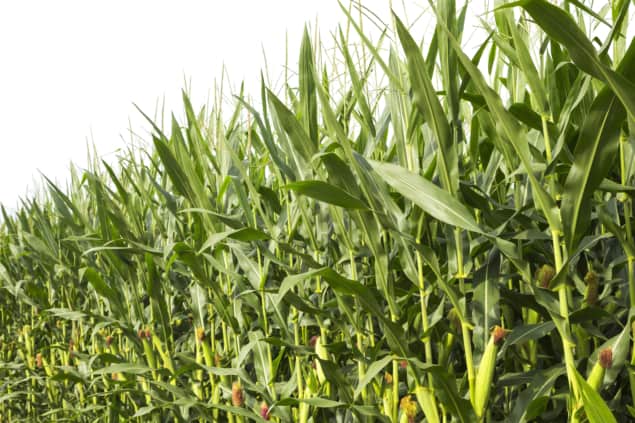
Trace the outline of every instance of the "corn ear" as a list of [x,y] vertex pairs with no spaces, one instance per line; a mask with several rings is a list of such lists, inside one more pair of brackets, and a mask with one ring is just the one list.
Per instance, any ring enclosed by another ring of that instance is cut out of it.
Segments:
[[[328,360],[329,356],[328,352],[322,343],[321,337],[319,335],[315,341],[315,352],[319,359],[324,360]],[[320,360],[316,360],[316,369],[318,380],[322,385],[326,381],[326,377],[319,361]]]
[[432,390],[432,389],[422,386],[418,386],[415,390],[415,394],[417,398],[419,404],[426,418],[426,421],[430,423],[439,423],[440,421],[436,399]]
[[392,386],[388,385],[383,388],[382,394],[383,414],[387,416],[393,416],[393,407]]
[[413,423],[417,412],[417,403],[411,399],[410,394],[406,394],[400,401],[400,409],[401,413],[400,414],[399,423]]
[[499,349],[499,345],[505,334],[505,330],[497,325],[493,330],[480,362],[477,372],[476,379],[476,386],[473,405],[478,417],[483,416],[489,397],[490,391],[494,376],[496,357]]
[[588,383],[594,390],[599,391],[602,385],[605,374],[605,369],[600,365],[599,361],[596,362],[588,376],[587,381]]
[[599,291],[599,283],[597,274],[593,270],[589,270],[585,276],[584,281],[586,283],[586,287],[584,301],[590,306],[596,305],[598,301]]
[[599,352],[597,360],[587,378],[587,382],[594,390],[599,391],[601,388],[603,383],[606,370],[612,366],[612,348],[605,348]]

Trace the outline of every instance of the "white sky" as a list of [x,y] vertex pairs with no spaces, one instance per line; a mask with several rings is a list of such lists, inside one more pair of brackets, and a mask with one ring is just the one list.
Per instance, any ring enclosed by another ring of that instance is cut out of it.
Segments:
[[[225,65],[233,87],[237,87],[244,78],[248,89],[256,95],[265,51],[271,78],[275,81],[282,73],[285,57],[285,33],[289,33],[289,59],[291,68],[295,68],[303,26],[308,22],[313,26],[316,18],[323,38],[329,43],[331,32],[346,19],[336,0],[207,0],[113,0],[106,2],[79,0],[1,0],[0,5],[0,203],[13,210],[21,197],[25,197],[40,180],[39,171],[64,187],[71,161],[82,167],[86,165],[88,143],[94,143],[101,157],[114,162],[114,152],[129,142],[128,127],[145,136],[150,128],[133,106],[133,102],[152,117],[158,101],[165,98],[165,111],[181,110],[181,92],[186,80],[191,82],[192,101],[196,110],[206,103]],[[428,0],[393,0],[395,9],[410,22],[422,12]],[[389,0],[362,0],[363,5],[378,14],[387,22],[389,18]],[[475,42],[468,35],[475,25],[474,20],[466,28],[465,40]],[[425,21],[417,24],[416,35],[425,32]],[[470,2],[483,8],[491,2]],[[471,10],[469,18],[485,10]]]
[[[167,111],[181,110],[180,94],[186,80],[191,81],[192,100],[196,109],[205,104],[225,64],[235,88],[244,79],[254,88],[258,86],[264,48],[272,79],[282,73],[285,53],[285,35],[288,30],[290,63],[294,64],[298,54],[299,41],[305,22],[314,22],[317,15],[320,29],[326,35],[345,19],[336,1],[288,0],[179,1],[113,0],[106,2],[71,0],[21,0],[0,2],[0,202],[11,209],[40,181],[39,171],[64,185],[71,161],[83,167],[86,163],[88,141],[94,142],[101,157],[114,159],[113,152],[128,142],[129,119],[135,132],[147,134],[147,126],[131,103],[137,103],[149,116],[154,114],[158,100],[165,98]],[[363,4],[387,18],[389,8],[387,0],[364,0]]]

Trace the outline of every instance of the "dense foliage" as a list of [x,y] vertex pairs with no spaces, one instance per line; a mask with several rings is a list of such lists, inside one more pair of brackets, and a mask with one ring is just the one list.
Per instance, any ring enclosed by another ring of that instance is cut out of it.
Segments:
[[[634,417],[635,383],[632,315],[635,293],[632,197],[635,171],[635,46],[625,37],[631,1],[615,1],[598,11],[572,0],[558,7],[542,0],[525,0],[492,11],[488,37],[471,58],[460,49],[466,8],[444,0],[430,8],[438,18],[422,49],[396,15],[379,42],[371,41],[347,8],[348,28],[336,33],[337,53],[333,72],[319,42],[304,33],[297,74],[278,95],[263,84],[259,102],[238,94],[230,119],[223,119],[221,108],[194,110],[186,94],[184,122],[173,119],[167,131],[152,123],[152,148],[129,150],[112,164],[95,160],[88,170],[74,171],[68,191],[47,182],[47,194],[27,200],[14,214],[4,211],[0,235],[0,421],[278,421],[321,422],[572,421],[609,422]],[[586,36],[603,27],[605,39]]]

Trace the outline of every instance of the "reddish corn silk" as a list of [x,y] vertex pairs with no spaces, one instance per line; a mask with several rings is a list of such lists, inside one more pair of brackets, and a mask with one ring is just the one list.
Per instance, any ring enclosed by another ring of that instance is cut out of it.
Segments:
[[237,407],[241,407],[244,403],[244,399],[243,392],[241,384],[237,381],[232,384],[232,405],[236,406]]
[[495,326],[495,327],[492,332],[492,335],[494,339],[494,343],[497,345],[501,345],[500,344],[507,334],[508,331],[499,326]]
[[610,347],[604,349],[599,352],[599,355],[598,360],[600,364],[604,369],[608,369],[612,367],[613,355],[612,350]]
[[405,395],[400,401],[400,407],[404,413],[407,417],[409,423],[414,423],[414,419],[416,415],[417,409],[417,405],[415,401],[413,401],[410,395]]
[[144,329],[139,329],[137,333],[138,337],[142,340],[144,339],[149,341],[150,339],[151,341],[152,334],[150,329],[148,328]]
[[269,413],[269,407],[266,402],[263,401],[260,406],[260,416],[265,420],[269,421],[270,418]]
[[392,384],[393,382],[393,377],[391,373],[387,372],[385,372],[384,375],[384,379],[387,384]]
[[196,329],[196,338],[199,343],[203,341],[205,338],[205,332],[204,328],[200,327]]

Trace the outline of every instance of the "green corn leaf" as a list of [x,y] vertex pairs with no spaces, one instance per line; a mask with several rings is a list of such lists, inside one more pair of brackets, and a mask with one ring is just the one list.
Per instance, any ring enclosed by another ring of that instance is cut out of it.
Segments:
[[524,35],[513,20],[513,14],[504,12],[504,16],[506,20],[507,27],[511,34],[513,39],[513,47],[519,62],[519,66],[528,82],[532,95],[535,100],[535,106],[540,115],[545,115],[549,110],[549,105],[543,82],[541,80],[535,67],[534,62],[530,54]]
[[359,24],[351,15],[342,2],[338,0],[338,4],[350,23],[356,31],[364,44],[369,50],[374,58],[388,77],[392,83],[396,83],[402,89],[400,78],[392,72],[390,68],[383,59],[379,51],[379,47],[372,42],[364,32]]
[[139,375],[149,373],[152,369],[144,365],[139,364],[135,363],[115,363],[100,369],[95,370],[92,374],[99,375],[103,374],[122,373],[126,373],[130,374]]
[[478,351],[483,351],[490,337],[490,331],[496,324],[500,324],[500,316],[499,305],[500,295],[498,285],[498,277],[500,269],[500,254],[494,250],[489,256],[486,264],[475,272],[474,281],[474,291],[472,312],[473,320],[476,324],[474,332],[474,344]]
[[[615,94],[605,87],[596,97],[586,118],[574,151],[574,161],[566,178],[562,201],[562,214],[564,225],[565,239],[569,248],[574,249],[588,227],[591,213],[591,198],[593,193],[600,185],[612,168],[617,154],[621,126],[626,117],[626,112]],[[635,81],[635,43],[632,43],[625,57],[621,63],[619,70]]]
[[195,194],[193,188],[190,184],[185,172],[177,159],[170,149],[166,141],[165,140],[155,137],[153,139],[156,150],[172,183],[179,194],[189,199],[195,205]]
[[376,134],[375,124],[370,106],[364,92],[363,80],[358,73],[355,63],[352,58],[347,45],[348,44],[340,28],[339,34],[340,38],[340,44],[339,46],[343,54],[351,80],[355,97],[361,111],[363,124],[365,124],[371,136],[375,136]]
[[208,298],[206,290],[198,284],[193,284],[190,290],[192,301],[192,309],[196,323],[196,328],[205,328],[206,317],[207,313]]
[[318,356],[317,358],[317,362],[322,369],[326,378],[338,393],[338,397],[348,404],[352,403],[353,399],[353,389],[350,383],[342,373],[341,368],[331,361],[323,359]]
[[242,104],[252,114],[257,125],[260,130],[263,141],[268,150],[271,157],[279,171],[290,180],[295,180],[297,177],[292,170],[283,159],[284,154],[274,140],[274,137],[269,127],[264,123],[263,119],[256,109],[254,108],[243,99],[236,96],[236,100]]
[[599,208],[598,212],[600,219],[602,223],[606,228],[619,242],[628,258],[635,259],[635,244],[631,238],[626,237],[622,228],[616,224],[611,215],[607,211],[604,206],[603,208]]
[[[628,353],[632,329],[628,323],[619,333],[598,346],[589,358],[588,370],[598,359],[598,353],[607,348],[611,348],[612,352],[612,364],[610,368],[606,369],[605,379],[605,383],[610,384],[614,383],[617,378],[624,367],[628,365]],[[631,312],[628,321],[632,321],[633,312]]]
[[459,421],[465,423],[474,422],[478,420],[474,411],[474,409],[469,401],[459,396],[453,377],[447,373],[444,369],[436,368],[432,370],[433,380],[433,384],[441,402],[448,411]]
[[144,257],[147,270],[148,270],[146,286],[148,295],[150,296],[152,311],[152,320],[157,322],[161,331],[162,339],[164,342],[168,342],[171,337],[170,317],[168,313],[168,307],[165,298],[165,294],[160,276],[153,257],[150,253],[145,253]]
[[222,404],[208,403],[203,403],[202,406],[209,409],[214,409],[223,411],[231,413],[234,415],[240,416],[255,422],[262,423],[266,423],[266,420],[258,415],[252,411],[244,408],[226,405]]
[[213,250],[216,245],[227,239],[232,239],[245,242],[258,241],[270,239],[270,237],[265,233],[259,230],[252,228],[243,228],[239,229],[233,229],[212,234],[203,245],[198,252],[198,255],[209,249]]
[[353,398],[357,398],[367,385],[383,370],[394,360],[394,356],[387,356],[379,360],[374,361],[367,367],[363,378],[359,381],[357,386],[353,394]]
[[[533,418],[530,415],[532,408],[532,404],[544,397],[548,397],[552,388],[559,377],[565,374],[565,369],[561,364],[550,369],[541,371],[532,378],[531,382],[527,388],[521,392],[515,403],[510,415],[510,420],[517,422],[524,422],[529,421]],[[506,344],[510,341],[506,339]]]
[[439,146],[440,161],[438,161],[441,184],[443,188],[452,193],[456,192],[458,185],[458,170],[456,148],[453,142],[451,130],[443,109],[426,71],[422,71],[426,66],[420,50],[405,27],[396,15],[393,15],[396,23],[399,37],[408,61],[408,72],[413,92],[414,103],[419,111],[424,117],[434,132]]
[[576,377],[581,389],[580,390],[581,399],[588,419],[590,423],[617,423],[617,420],[610,410],[607,405],[598,392],[589,385],[579,372],[575,371]]
[[338,274],[330,268],[325,268],[321,273],[321,275],[335,291],[357,298],[361,304],[369,313],[382,322],[382,326],[388,343],[394,352],[404,357],[410,356],[408,345],[403,342],[404,338],[403,331],[401,327],[388,319],[384,310],[380,305],[377,299],[380,296],[372,290],[356,281],[347,279]]
[[275,406],[282,406],[297,405],[300,403],[305,403],[313,407],[320,408],[334,408],[343,407],[347,405],[346,403],[339,401],[331,400],[326,398],[316,397],[314,398],[308,398],[299,400],[294,398],[286,398],[279,401],[275,403]]
[[522,6],[551,38],[566,47],[574,63],[581,69],[594,77],[606,82],[613,92],[619,98],[631,117],[635,119],[635,84],[609,68],[600,59],[590,40],[584,34],[569,14],[558,7],[545,0],[522,0],[517,3]]
[[529,178],[538,207],[542,210],[552,230],[561,230],[561,223],[557,208],[554,200],[546,191],[534,174],[528,142],[518,123],[509,112],[505,109],[499,96],[493,89],[489,87],[480,71],[463,52],[459,43],[440,22],[441,27],[449,34],[448,38],[460,61],[483,97],[493,118],[497,120],[501,128],[506,143],[510,144],[520,160]]
[[502,349],[502,351],[513,345],[521,345],[528,341],[542,338],[551,332],[555,327],[554,322],[550,321],[536,324],[522,325],[515,327],[506,337]]
[[104,280],[96,268],[87,267],[80,270],[80,279],[86,278],[100,296],[107,300],[112,310],[117,316],[121,318],[125,317],[123,302],[119,292],[112,287],[107,283]]
[[281,126],[289,136],[290,141],[297,152],[299,153],[306,163],[310,163],[313,156],[317,151],[317,147],[311,140],[309,136],[296,117],[274,93],[269,90],[267,90],[269,102],[275,111]]
[[574,162],[566,179],[562,202],[562,214],[564,225],[565,240],[569,249],[574,249],[588,227],[591,211],[591,199],[593,192],[600,184],[611,169],[617,153],[621,124],[625,117],[624,108],[609,90],[605,90],[595,99],[581,132],[574,154]]
[[299,194],[307,196],[323,202],[348,209],[367,209],[367,205],[361,200],[355,197],[342,189],[328,183],[317,180],[312,181],[300,181],[288,184],[285,187]]
[[438,408],[434,393],[432,389],[426,387],[418,386],[415,390],[415,394],[417,398],[419,404],[426,418],[428,423],[440,423],[441,421],[438,412]]
[[315,84],[313,50],[309,34],[306,26],[304,32],[300,49],[299,68],[299,79],[300,85],[299,90],[302,114],[302,118],[305,130],[313,147],[313,150],[317,150],[318,140],[318,121],[317,98]]
[[63,308],[51,308],[46,310],[46,312],[52,315],[61,319],[69,320],[74,321],[79,321],[89,316],[85,313],[81,312]]
[[374,161],[370,161],[373,168],[386,182],[401,194],[416,204],[427,213],[441,221],[459,228],[482,234],[484,234],[468,209],[453,196],[422,177],[394,164]]

